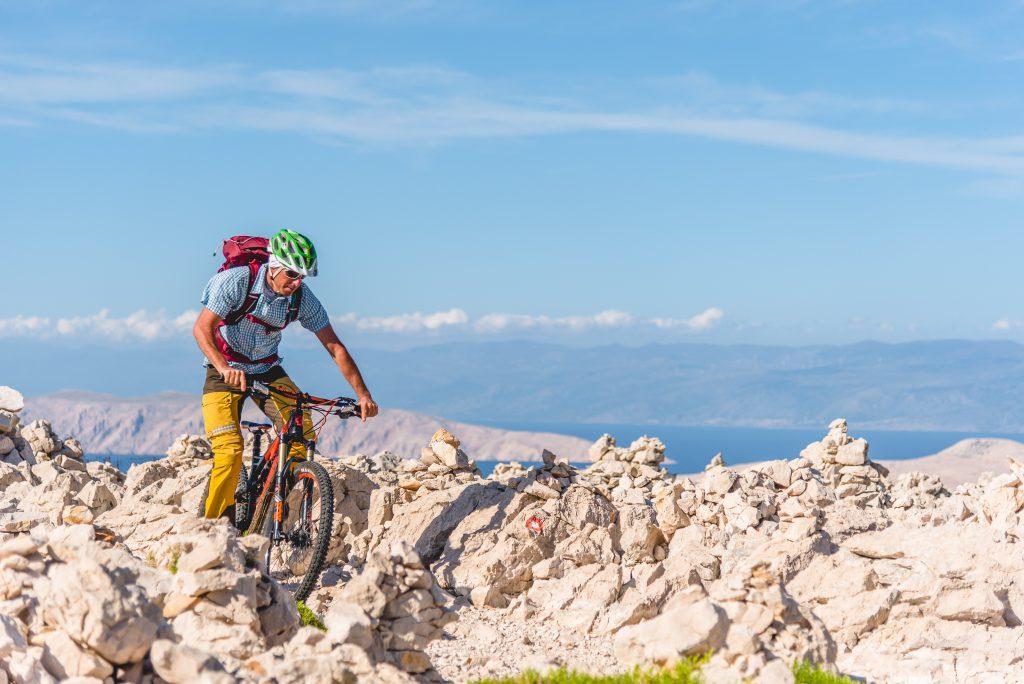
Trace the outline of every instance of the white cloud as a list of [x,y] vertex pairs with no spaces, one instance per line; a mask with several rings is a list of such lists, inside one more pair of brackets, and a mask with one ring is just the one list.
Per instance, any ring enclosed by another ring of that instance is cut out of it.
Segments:
[[140,310],[123,317],[113,316],[105,309],[91,315],[51,319],[46,317],[20,315],[12,318],[0,319],[0,337],[69,338],[87,338],[111,341],[126,341],[130,340],[149,341],[177,335],[190,329],[198,315],[197,311],[189,310],[171,318],[163,311],[152,312]]
[[[712,307],[688,319],[653,318],[644,320],[624,311],[605,310],[593,315],[577,315],[557,317],[542,315],[491,313],[473,319],[463,309],[457,308],[427,313],[417,312],[386,316],[362,316],[352,313],[331,316],[332,324],[343,330],[389,334],[425,334],[446,331],[482,334],[534,329],[560,330],[575,333],[646,326],[661,329],[676,329],[688,332],[703,332],[715,326],[725,315],[721,309]],[[187,310],[177,315],[169,315],[163,311],[140,310],[124,316],[117,316],[106,309],[90,315],[55,318],[21,315],[9,318],[0,318],[0,337],[26,337],[40,339],[67,338],[113,341],[138,341],[147,342],[189,334],[198,314],[196,310]]]
[[359,110],[337,111],[305,107],[229,107],[207,113],[206,124],[219,127],[234,126],[257,130],[340,137],[361,142],[432,143],[463,139],[543,135],[578,132],[637,133],[686,136],[861,159],[1024,175],[1024,158],[983,139],[945,139],[863,133],[780,119],[701,116],[655,112],[599,112],[498,104],[484,101],[464,99],[433,103],[405,104],[389,110]]
[[474,327],[477,332],[490,333],[518,329],[527,329],[544,327],[551,328],[561,328],[579,331],[595,328],[613,328],[631,325],[635,318],[629,313],[611,310],[607,310],[591,316],[580,316],[552,317],[544,315],[537,315],[494,313],[483,316],[474,323]]
[[590,132],[684,136],[861,159],[964,169],[1022,177],[1024,173],[1020,136],[969,138],[857,131],[814,123],[811,118],[835,111],[885,113],[918,108],[919,103],[881,98],[839,96],[817,92],[789,94],[749,85],[731,86],[695,73],[680,77],[675,92],[660,85],[660,92],[621,92],[622,99],[649,103],[618,111],[592,105],[494,92],[493,85],[464,72],[429,65],[368,69],[259,70],[239,65],[214,64],[188,68],[155,65],[67,62],[0,53],[0,120],[23,124],[57,120],[143,132],[168,132],[201,129],[283,132],[310,136],[330,142],[431,144],[466,139]]
[[240,75],[231,66],[217,66],[200,69],[190,69],[111,63],[84,63],[63,61],[20,55],[0,54],[0,102],[28,104],[127,103],[158,101],[191,97],[241,84]]
[[665,329],[682,328],[697,332],[708,330],[718,324],[725,317],[725,312],[717,307],[710,307],[702,312],[686,319],[656,318],[651,320],[652,324],[659,328]]
[[0,319],[0,337],[9,336],[36,335],[43,333],[50,328],[51,322],[49,318],[34,316],[24,316],[20,315],[12,318]]
[[482,316],[475,322],[474,327],[478,332],[499,332],[508,329],[523,329],[535,327],[539,322],[540,317],[520,314],[513,314],[493,313]]
[[617,327],[629,325],[633,322],[633,318],[631,314],[624,312],[612,310],[607,310],[601,312],[594,317],[595,324],[602,327]]
[[931,107],[930,103],[900,98],[863,97],[840,96],[817,91],[784,92],[770,89],[756,84],[734,84],[722,82],[709,74],[697,71],[690,71],[682,74],[649,79],[651,84],[677,94],[685,96],[687,100],[710,108],[719,113],[733,115],[754,115],[772,117],[786,117],[833,113],[888,114],[899,112],[923,113]]
[[375,331],[397,333],[405,333],[425,331],[437,331],[443,328],[468,324],[469,318],[465,311],[456,308],[445,311],[426,314],[418,312],[385,317],[354,318],[355,327],[362,331]]
[[1012,322],[1008,318],[1003,318],[998,320],[992,325],[992,329],[996,331],[1006,331],[1010,330],[1012,326]]

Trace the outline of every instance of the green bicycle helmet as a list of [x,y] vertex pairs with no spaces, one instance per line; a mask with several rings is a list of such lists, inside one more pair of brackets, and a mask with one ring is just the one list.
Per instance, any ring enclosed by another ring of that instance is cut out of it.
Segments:
[[282,229],[273,235],[269,244],[269,250],[283,266],[308,277],[317,276],[317,256],[315,248],[309,238],[295,231],[288,229]]

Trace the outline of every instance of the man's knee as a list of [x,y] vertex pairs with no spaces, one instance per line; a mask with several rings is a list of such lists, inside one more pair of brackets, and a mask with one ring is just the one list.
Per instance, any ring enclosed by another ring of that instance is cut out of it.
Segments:
[[241,435],[236,426],[235,430],[223,430],[209,436],[213,451],[213,460],[210,476],[209,490],[205,506],[205,515],[209,518],[220,517],[228,507],[234,504],[234,493],[242,459],[243,445]]
[[202,399],[202,411],[207,439],[209,439],[215,455],[215,460],[241,453],[243,442],[240,430],[239,419],[240,398],[233,393],[224,391],[205,392]]
[[244,441],[237,424],[227,424],[216,426],[207,432],[207,436],[213,450],[215,467],[222,463],[229,463],[242,454],[244,447]]

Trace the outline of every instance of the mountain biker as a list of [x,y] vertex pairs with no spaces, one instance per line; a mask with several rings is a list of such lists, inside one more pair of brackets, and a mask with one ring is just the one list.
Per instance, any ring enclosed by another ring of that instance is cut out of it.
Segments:
[[[378,409],[355,362],[336,334],[322,305],[303,280],[317,274],[317,255],[313,244],[306,236],[286,228],[274,234],[269,243],[269,258],[250,281],[249,266],[229,268],[214,275],[206,285],[201,300],[204,306],[194,325],[193,334],[207,360],[202,406],[206,434],[212,445],[213,457],[209,494],[205,504],[205,517],[234,519],[234,493],[242,463],[243,441],[240,426],[240,415],[247,388],[253,382],[261,382],[271,387],[294,393],[299,391],[282,367],[277,353],[283,328],[294,319],[319,339],[357,395],[362,420],[376,416]],[[271,392],[269,399],[254,401],[280,431],[291,402]],[[234,324],[223,324],[226,316],[241,309],[251,294],[256,307]],[[302,418],[306,440],[316,438],[307,412]]]

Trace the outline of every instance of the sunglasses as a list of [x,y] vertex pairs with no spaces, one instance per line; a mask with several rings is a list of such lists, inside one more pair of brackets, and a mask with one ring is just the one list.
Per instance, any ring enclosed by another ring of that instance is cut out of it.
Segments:
[[304,275],[293,270],[289,269],[283,269],[284,274],[288,279],[293,281],[303,279]]

